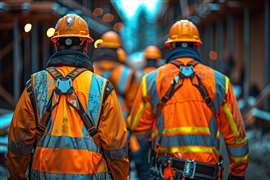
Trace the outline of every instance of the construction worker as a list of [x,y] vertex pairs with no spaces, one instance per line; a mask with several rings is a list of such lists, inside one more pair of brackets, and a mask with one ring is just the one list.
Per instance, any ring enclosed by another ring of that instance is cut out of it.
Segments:
[[135,73],[127,66],[123,64],[126,62],[125,52],[121,47],[121,42],[120,38],[117,33],[112,31],[108,31],[102,35],[101,40],[94,52],[93,59],[94,60],[95,72],[104,77],[110,80],[115,89],[117,93],[118,97],[122,110],[124,118],[126,118],[130,111],[133,101],[134,97],[135,97],[138,85],[135,79]]
[[152,45],[149,46],[148,45],[144,51],[144,59],[145,63],[143,69],[136,72],[136,76],[139,82],[141,82],[140,81],[144,74],[151,72],[157,68],[158,68],[159,64],[159,61],[161,57],[161,54],[159,50],[156,46]]
[[161,55],[160,50],[155,46],[151,45],[147,47],[144,52],[144,58],[146,62],[145,66],[144,67],[144,74],[151,72],[157,68],[158,68],[159,64],[159,61],[161,57]]
[[21,96],[17,105],[9,130],[9,141],[7,158],[7,162],[10,179],[109,179],[128,179],[128,172],[129,164],[127,150],[127,134],[126,125],[121,113],[120,106],[115,91],[109,81],[101,77],[94,73],[92,63],[87,55],[88,45],[94,40],[90,37],[87,23],[80,16],[73,14],[68,14],[60,19],[57,23],[55,29],[55,33],[51,39],[56,48],[56,53],[51,56],[48,62],[46,69],[33,74]]
[[180,20],[171,26],[168,39],[165,44],[171,49],[166,59],[167,64],[150,73],[143,76],[142,83],[139,89],[128,123],[130,130],[140,138],[152,138],[152,173],[156,178],[171,179],[222,179],[222,161],[219,150],[221,134],[224,139],[227,147],[230,161],[230,174],[229,179],[245,179],[245,173],[248,163],[248,143],[242,118],[229,80],[226,76],[215,70],[202,64],[200,56],[197,48],[202,44],[197,27],[191,22],[187,20]]
[[[148,149],[150,148],[150,144],[149,140],[139,139],[136,138],[136,136],[132,135],[130,139],[131,159],[135,162],[138,179],[144,180],[142,179],[148,179],[151,177],[150,174],[150,165],[148,161]],[[139,71],[135,72],[137,73],[138,82],[141,82],[141,77],[142,79],[143,75],[151,72],[158,68],[159,62],[160,57],[161,59],[161,54],[159,50],[156,46],[150,45],[144,50],[144,56],[145,64],[143,69]]]

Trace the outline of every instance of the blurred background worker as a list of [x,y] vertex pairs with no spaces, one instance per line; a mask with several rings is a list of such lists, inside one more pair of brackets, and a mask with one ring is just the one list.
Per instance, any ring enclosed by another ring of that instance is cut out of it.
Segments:
[[151,45],[149,46],[147,46],[144,51],[144,65],[142,70],[137,71],[137,78],[140,79],[141,79],[144,74],[151,72],[157,68],[158,68],[159,64],[159,59],[160,61],[161,55],[160,51],[157,46]]
[[[94,73],[92,63],[87,55],[89,43],[93,41],[89,34],[89,30],[86,22],[80,16],[73,14],[68,14],[60,19],[57,23],[55,28],[55,32],[51,39],[54,44],[57,52],[49,58],[46,69],[33,74],[28,82],[16,107],[12,122],[9,129],[9,143],[8,148],[7,163],[11,179],[110,179],[128,179],[128,174],[129,162],[127,158],[127,132],[126,127],[115,91],[109,81],[101,77]],[[27,169],[29,177],[26,177]]]
[[155,46],[151,45],[147,47],[146,48],[144,51],[144,58],[146,62],[145,61],[144,72],[145,74],[151,72],[157,68],[158,68],[159,64],[159,59],[160,61],[161,55],[160,50]]
[[121,106],[124,118],[126,118],[131,108],[137,89],[137,84],[135,79],[135,75],[132,69],[129,68],[126,64],[126,58],[125,51],[121,47],[121,42],[120,38],[118,34],[112,31],[108,31],[102,35],[100,43],[97,44],[97,49],[94,50],[93,61],[94,59],[95,72],[102,76],[106,78],[111,82],[115,89],[117,93]]
[[165,44],[170,48],[167,58],[166,57],[167,64],[144,76],[135,101],[128,123],[131,130],[140,137],[149,137],[151,134],[153,139],[152,144],[153,150],[151,158],[152,168],[152,173],[154,177],[168,179],[217,179],[222,178],[222,158],[220,155],[220,143],[221,135],[224,138],[228,152],[230,161],[230,174],[229,179],[245,179],[245,174],[248,163],[248,142],[245,133],[244,123],[233,92],[231,83],[227,77],[219,72],[207,66],[203,65],[197,48],[202,44],[197,27],[190,20],[181,20],[172,25],[169,32],[169,36]]
[[[150,164],[148,161],[148,151],[150,147],[150,144],[149,140],[141,139],[137,139],[136,136],[132,135],[130,139],[130,141],[131,157],[135,164],[136,170],[137,175],[140,180],[146,179],[150,179],[151,178],[150,173]],[[158,68],[161,55],[160,51],[156,46],[150,45],[149,47],[148,45],[144,51],[144,59],[145,63],[143,69],[136,72],[137,74],[138,81],[141,82],[141,79],[143,75],[151,72]]]

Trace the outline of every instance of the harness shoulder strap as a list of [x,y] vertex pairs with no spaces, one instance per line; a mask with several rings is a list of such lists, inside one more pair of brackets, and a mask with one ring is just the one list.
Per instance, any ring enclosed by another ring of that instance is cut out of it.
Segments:
[[174,94],[183,84],[184,78],[187,76],[182,75],[182,71],[186,70],[180,67],[185,66],[189,66],[193,67],[190,69],[190,67],[186,73],[192,77],[194,72],[193,73],[193,69],[198,63],[198,62],[194,60],[192,60],[186,64],[185,64],[178,60],[174,60],[170,62],[170,63],[174,65],[181,70],[179,71],[181,72],[177,75],[176,75],[174,79],[172,80],[170,88],[167,90],[165,94],[161,99],[157,106],[157,109],[156,116],[159,116],[161,112],[161,110],[164,105]]
[[36,126],[38,125],[38,120],[36,107],[37,107],[35,99],[33,90],[32,81],[30,78],[26,83],[26,90],[30,99],[34,114],[35,118]]
[[74,79],[82,73],[83,72],[88,70],[85,68],[81,68],[77,67],[71,71],[68,75],[64,76],[58,71],[56,67],[49,67],[46,69],[49,73],[55,80],[63,78],[69,78],[73,80]]
[[[37,128],[39,136],[40,137],[44,134],[47,126],[48,121],[52,111],[58,104],[61,95],[64,94],[71,95],[71,94],[75,95],[76,103],[79,107],[75,109],[73,105],[69,103],[80,115],[86,125],[87,129],[92,129],[92,123],[91,119],[84,110],[79,99],[74,90],[72,86],[72,80],[76,78],[78,76],[83,72],[87,70],[88,69],[82,68],[76,68],[72,71],[66,76],[64,76],[58,71],[56,67],[50,67],[46,69],[51,76],[57,81],[57,84],[54,90],[53,90],[48,102],[45,107],[45,111],[41,118],[39,122],[37,122]],[[58,95],[59,95],[58,100],[58,102],[52,105],[53,98]]]
[[[107,99],[110,94],[113,90],[114,89],[111,83],[107,80],[106,83],[104,91],[104,95],[103,96],[101,109],[100,114],[102,114],[104,110],[104,106]],[[97,128],[99,128],[100,122],[100,117],[99,115],[98,125],[97,123]]]

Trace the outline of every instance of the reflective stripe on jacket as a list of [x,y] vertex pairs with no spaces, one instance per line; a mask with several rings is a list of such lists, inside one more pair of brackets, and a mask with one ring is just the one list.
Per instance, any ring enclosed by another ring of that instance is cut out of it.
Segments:
[[[47,130],[38,142],[33,156],[33,160],[31,168],[31,177],[34,179],[49,179],[53,178],[60,179],[100,179],[109,178],[108,169],[112,172],[114,179],[128,179],[127,140],[127,132],[124,120],[121,114],[121,110],[114,89],[108,96],[104,103],[103,110],[101,110],[106,80],[90,71],[85,71],[72,81],[72,85],[84,109],[98,127],[98,133],[92,138],[88,133],[77,111],[67,104],[67,101],[72,101],[64,95],[60,96],[59,104],[53,110],[47,126]],[[23,160],[27,162],[30,158],[33,145],[35,143],[36,131],[36,122],[34,116],[34,112],[28,95],[25,89],[16,108],[12,122],[10,126],[9,139],[8,166],[15,173],[10,176],[25,178],[25,174],[27,167],[27,163],[22,163]],[[47,71],[41,71],[32,75],[32,84],[36,105],[37,119],[39,120],[45,112],[45,107],[55,86],[55,81]],[[63,66],[57,68],[63,75],[67,75],[74,67]],[[101,146],[106,159],[102,154]]]
[[[185,79],[183,84],[165,104],[161,110],[161,114],[156,118],[157,106],[161,99],[169,88],[173,79],[181,71],[177,67],[171,64],[167,64],[144,76],[140,87],[132,110],[131,115],[128,119],[128,125],[131,130],[141,136],[143,134],[151,134],[154,142],[157,145],[155,151],[162,153],[167,153],[179,158],[194,160],[201,162],[216,164],[219,160],[219,146],[221,133],[225,141],[228,149],[232,174],[239,176],[244,175],[248,162],[248,145],[242,118],[228,78],[222,74],[204,65],[200,64],[196,65],[194,70],[202,82],[214,104],[214,111],[208,107],[198,89],[191,83],[190,79]],[[191,61],[191,58],[180,58],[179,61],[186,62]]]

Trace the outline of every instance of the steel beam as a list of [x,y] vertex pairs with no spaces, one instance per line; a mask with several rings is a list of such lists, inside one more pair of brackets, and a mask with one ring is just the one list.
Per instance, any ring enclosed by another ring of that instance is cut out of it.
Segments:
[[250,48],[250,9],[247,7],[245,7],[244,12],[243,24],[243,28],[244,52],[244,75],[245,73],[244,82],[244,99],[247,100],[249,95],[250,81],[250,61],[251,57]]
[[21,73],[22,67],[21,50],[21,42],[20,37],[21,35],[19,31],[19,22],[17,17],[14,22],[13,31],[14,47],[13,45],[14,50],[13,59],[13,69],[14,67],[13,74],[13,89],[14,99],[16,102],[19,98],[20,92]]
[[233,25],[234,24],[233,17],[232,15],[228,15],[226,19],[227,23],[226,31],[227,33],[227,44],[226,42],[227,48],[226,46],[227,51],[231,54],[234,54],[234,40],[233,42],[234,36],[233,38],[234,34]]
[[[43,43],[42,48],[42,56],[43,54],[42,60],[42,64],[43,68],[45,68],[48,60],[49,52],[49,38],[45,35],[43,35],[42,42]],[[46,22],[43,26],[43,27],[42,31],[45,32],[46,32],[48,28],[48,24]]]
[[[270,41],[269,35],[270,31],[270,25],[269,20],[270,22],[269,15],[270,5],[269,0],[265,0],[264,19],[264,84],[265,88],[269,83],[270,85],[270,73],[269,69],[270,65],[269,45]],[[264,103],[265,108],[268,110],[270,110],[270,102],[266,100]]]
[[37,70],[38,72],[38,61],[39,63],[38,58],[39,60],[38,51],[38,44],[39,46],[38,39],[38,33],[37,24],[35,21],[32,25],[32,44],[31,48],[32,52],[31,54],[32,64],[32,73],[36,72]]

